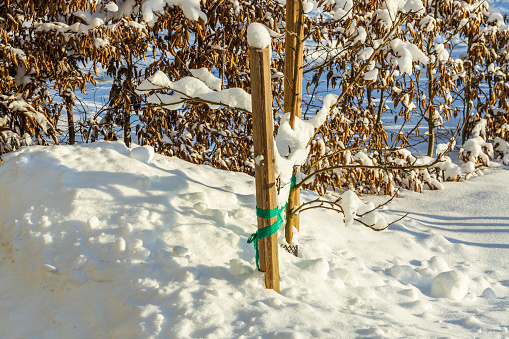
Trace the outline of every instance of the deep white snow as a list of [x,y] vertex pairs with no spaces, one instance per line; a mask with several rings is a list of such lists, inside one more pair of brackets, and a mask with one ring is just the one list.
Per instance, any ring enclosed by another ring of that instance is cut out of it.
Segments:
[[[444,190],[421,193],[404,192],[383,210],[388,222],[408,212],[409,216],[381,233],[355,224],[345,228],[342,216],[318,209],[301,214],[301,232],[296,235],[299,246],[299,258],[280,250],[281,295],[263,287],[263,274],[255,270],[253,247],[245,242],[256,229],[254,179],[244,174],[227,172],[155,154],[147,147],[126,148],[122,143],[100,142],[89,145],[71,146],[28,147],[4,156],[0,168],[0,338],[365,338],[509,338],[509,170],[495,162],[484,174],[464,182],[443,183]],[[313,193],[303,192],[304,201],[317,197]],[[385,197],[369,197],[380,203]]]

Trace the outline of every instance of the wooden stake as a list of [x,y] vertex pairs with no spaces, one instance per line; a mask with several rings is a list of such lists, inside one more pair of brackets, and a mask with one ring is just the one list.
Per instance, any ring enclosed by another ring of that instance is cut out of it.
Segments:
[[[284,77],[284,109],[285,113],[291,112],[290,123],[290,127],[294,128],[295,117],[301,118],[302,112],[303,65],[303,23],[302,0],[287,0],[286,5],[286,33],[285,54]],[[285,237],[288,244],[291,245],[293,236],[293,225],[299,230],[299,214],[290,219],[290,214],[291,210],[300,205],[300,191],[298,188],[290,195],[287,207],[287,221],[285,227]]]
[[[253,125],[254,154],[257,160],[255,166],[256,198],[257,208],[267,210],[277,208],[276,195],[274,159],[272,99],[270,65],[271,58],[270,53],[270,47],[261,49],[250,47],[251,86]],[[279,293],[280,288],[277,232],[268,238],[259,240],[260,270],[266,273],[265,276],[266,288],[272,289]],[[265,219],[257,217],[258,229],[264,228],[274,223],[277,218]]]

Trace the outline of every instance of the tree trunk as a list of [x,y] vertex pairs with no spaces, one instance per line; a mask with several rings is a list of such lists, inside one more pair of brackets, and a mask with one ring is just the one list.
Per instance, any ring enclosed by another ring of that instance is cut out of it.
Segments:
[[[468,136],[467,134],[468,126],[470,118],[470,112],[472,109],[472,80],[473,62],[469,59],[466,66],[467,74],[467,78],[465,88],[465,105],[464,112],[463,117],[464,115],[464,120],[462,128],[462,145],[466,142]],[[467,47],[468,45],[468,51],[470,51],[472,46],[472,39],[469,37]]]
[[68,144],[73,145],[75,144],[75,129],[73,115],[73,107],[71,103],[67,103],[66,106],[67,113],[68,129],[69,139]]
[[[427,156],[433,157],[435,140],[436,139],[435,132],[435,118],[434,97],[435,95],[433,85],[434,87],[434,77],[433,73],[434,67],[430,62],[427,67],[428,85],[428,147]],[[434,32],[430,32],[430,36],[428,36],[427,55],[430,59],[431,55],[431,50],[434,45],[434,36],[431,36]],[[440,0],[435,0],[434,19],[437,20]]]
[[[286,5],[286,33],[285,54],[284,77],[284,113],[290,113],[290,126],[294,129],[295,117],[301,118],[302,110],[303,65],[303,19],[302,0],[287,0]],[[285,229],[285,237],[288,244],[292,245],[293,231],[293,225],[299,231],[299,216],[290,217],[291,210],[300,205],[300,190],[294,190],[290,196],[287,207],[287,217]],[[293,170],[295,175],[296,169]]]
[[126,110],[125,112],[124,110],[124,142],[127,147],[130,147],[131,141],[131,130],[130,115],[130,111]]

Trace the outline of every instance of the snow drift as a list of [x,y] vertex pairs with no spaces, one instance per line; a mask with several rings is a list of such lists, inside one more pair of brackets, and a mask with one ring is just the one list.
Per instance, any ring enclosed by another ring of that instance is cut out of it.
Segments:
[[[298,259],[281,250],[281,295],[264,288],[263,274],[255,271],[254,250],[245,240],[256,229],[254,179],[244,174],[227,172],[157,155],[148,147],[127,148],[121,143],[99,142],[89,145],[74,146],[28,147],[4,156],[0,168],[0,277],[0,337],[91,338],[229,338],[262,336],[266,338],[411,337],[435,337],[448,335],[459,337],[507,335],[508,284],[506,243],[505,252],[483,252],[471,242],[452,241],[440,234],[432,219],[421,218],[416,214],[394,225],[393,229],[379,234],[361,226],[345,228],[341,216],[320,209],[301,216],[301,233],[297,234],[300,253]],[[422,195],[411,194],[401,201],[423,199],[419,207],[432,209],[432,191]],[[494,253],[500,254],[498,267],[493,264]],[[314,194],[303,192],[303,199],[315,198]],[[450,209],[443,203],[443,214]],[[503,201],[505,196],[497,194],[497,199]]]

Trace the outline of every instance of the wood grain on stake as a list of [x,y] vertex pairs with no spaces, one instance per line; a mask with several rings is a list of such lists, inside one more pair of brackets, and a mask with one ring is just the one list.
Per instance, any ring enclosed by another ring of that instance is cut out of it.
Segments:
[[[257,159],[264,158],[260,161],[256,161],[255,169],[256,187],[256,202],[258,208],[267,210],[277,208],[276,195],[274,158],[272,102],[270,64],[270,46],[263,49],[250,47],[250,62],[252,86],[251,85],[253,124],[254,154]],[[280,289],[277,232],[268,238],[259,240],[260,270],[265,272],[266,287],[274,290],[279,293]],[[258,229],[269,226],[275,222],[277,218],[265,219],[257,217]]]

